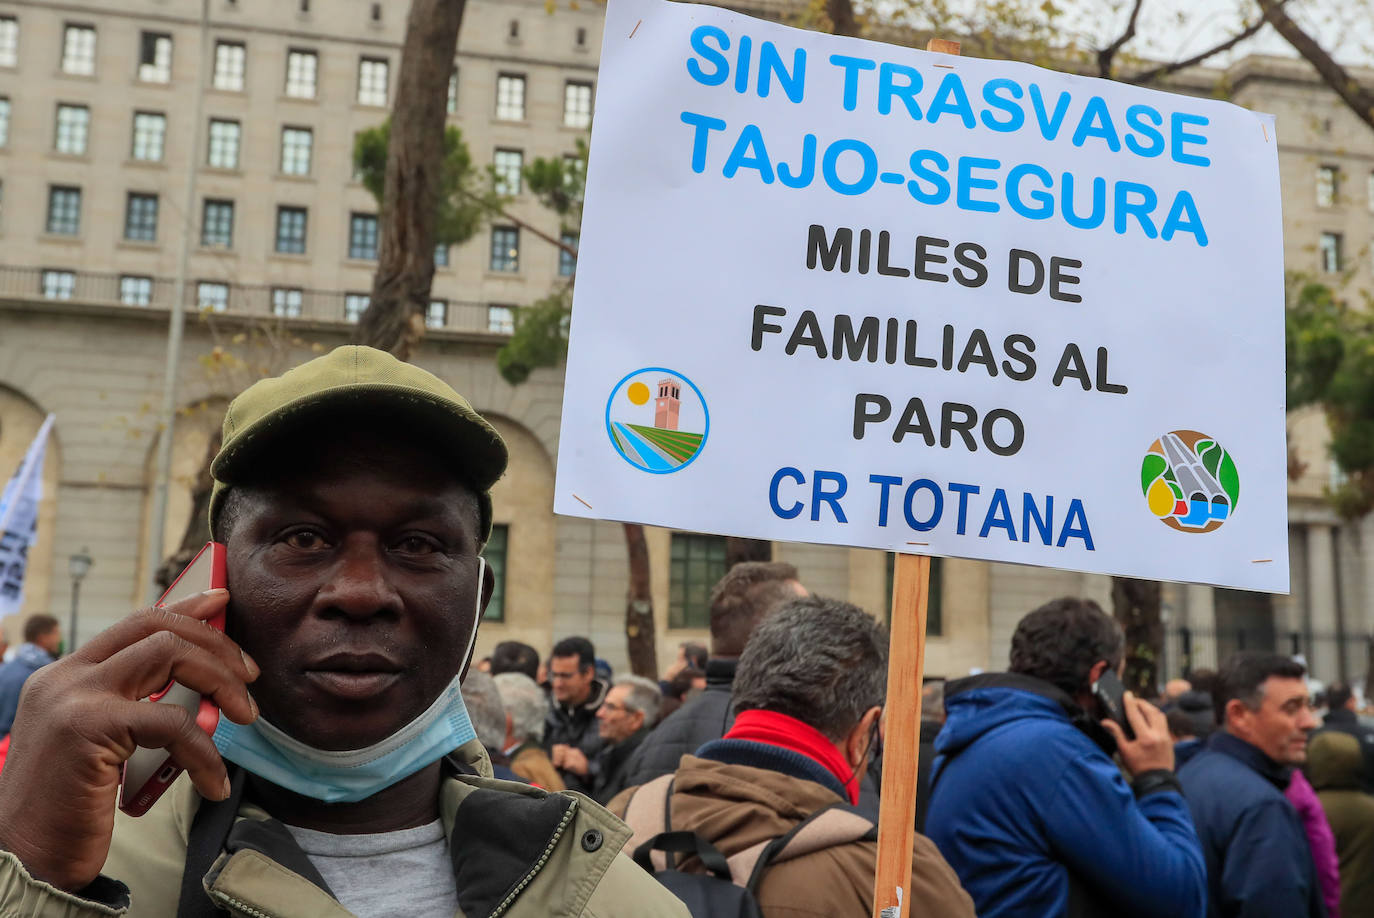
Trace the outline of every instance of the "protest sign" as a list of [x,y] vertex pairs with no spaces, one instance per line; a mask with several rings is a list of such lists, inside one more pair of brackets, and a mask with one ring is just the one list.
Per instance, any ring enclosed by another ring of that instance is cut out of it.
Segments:
[[767,539],[848,545],[1276,591],[1288,590],[1281,224],[1274,119],[1224,103],[1052,72],[1019,63],[975,60],[796,30],[719,9],[651,0],[613,0],[608,7],[574,304],[555,497],[557,513]]

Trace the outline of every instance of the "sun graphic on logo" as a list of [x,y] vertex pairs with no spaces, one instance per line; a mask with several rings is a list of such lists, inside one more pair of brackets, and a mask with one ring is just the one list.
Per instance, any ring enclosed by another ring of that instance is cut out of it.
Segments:
[[621,457],[640,470],[656,474],[676,472],[691,464],[702,451],[709,432],[709,412],[701,392],[689,378],[680,372],[661,367],[647,367],[625,375],[613,388],[607,403],[605,422],[609,440]]

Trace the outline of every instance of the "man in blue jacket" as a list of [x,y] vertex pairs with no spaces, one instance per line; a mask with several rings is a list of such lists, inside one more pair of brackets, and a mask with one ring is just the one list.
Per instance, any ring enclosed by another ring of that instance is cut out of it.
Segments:
[[0,666],[0,737],[7,735],[11,730],[24,684],[31,675],[44,665],[54,662],[61,646],[61,628],[57,619],[49,615],[40,614],[32,616],[26,621],[24,631],[24,643],[20,645],[14,659]]
[[[1135,737],[1128,740],[1115,722],[1100,720],[1091,688],[1105,671],[1120,668],[1124,644],[1120,628],[1093,601],[1065,598],[1048,603],[1021,619],[1011,643],[1010,672],[961,679],[946,686],[946,724],[938,737],[926,829],[973,898],[980,918],[1065,918],[1069,916],[1157,916],[1201,918],[1206,910],[1206,871],[1197,836],[1173,771],[1173,749],[1163,713],[1127,692],[1123,703]],[[1117,750],[1133,781],[1129,786],[1111,756]]]
[[1208,867],[1211,918],[1324,918],[1326,913],[1303,823],[1284,795],[1294,767],[1305,763],[1308,734],[1317,724],[1310,709],[1304,667],[1290,658],[1271,654],[1236,654],[1221,669],[1214,692],[1215,708],[1223,728],[1210,737],[1205,748],[1182,769],[1179,776],[1187,794]]

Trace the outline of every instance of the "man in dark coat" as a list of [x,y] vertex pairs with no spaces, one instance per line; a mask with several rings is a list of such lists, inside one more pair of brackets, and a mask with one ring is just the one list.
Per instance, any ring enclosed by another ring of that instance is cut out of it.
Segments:
[[592,797],[604,805],[625,787],[626,767],[632,755],[649,734],[655,723],[662,696],[655,681],[627,674],[617,679],[597,713],[598,727],[603,747],[589,766],[589,774],[584,777],[592,783]]
[[19,646],[14,659],[0,666],[0,738],[9,733],[14,720],[23,686],[30,676],[40,668],[54,661],[61,645],[61,629],[58,620],[52,616],[40,614],[31,616],[25,623],[24,634],[24,643]]
[[558,642],[551,653],[549,671],[552,688],[552,703],[547,719],[544,743],[554,767],[558,770],[568,789],[588,793],[593,789],[585,777],[588,772],[588,762],[598,754],[602,745],[597,726],[596,712],[605,699],[608,685],[595,676],[595,651],[590,641],[583,637],[569,637]]
[[1271,654],[1236,654],[1221,668],[1215,691],[1215,708],[1222,717],[1222,727],[1209,738],[1206,747],[1179,772],[1208,866],[1210,918],[1324,918],[1326,913],[1307,837],[1298,814],[1284,795],[1294,767],[1305,762],[1308,734],[1316,724],[1309,706],[1304,667],[1290,658]]
[[712,590],[710,611],[711,655],[706,664],[706,689],[701,695],[683,705],[642,743],[627,765],[626,786],[639,785],[676,770],[683,755],[693,754],[702,744],[722,738],[735,719],[731,710],[731,693],[737,661],[755,627],[784,602],[807,594],[793,565],[777,562],[745,562],[734,565]]
[[1335,682],[1327,689],[1327,697],[1329,710],[1318,733],[1334,730],[1354,737],[1359,743],[1363,759],[1362,786],[1367,793],[1374,793],[1374,728],[1361,722],[1357,714],[1357,701],[1351,688],[1347,683]]

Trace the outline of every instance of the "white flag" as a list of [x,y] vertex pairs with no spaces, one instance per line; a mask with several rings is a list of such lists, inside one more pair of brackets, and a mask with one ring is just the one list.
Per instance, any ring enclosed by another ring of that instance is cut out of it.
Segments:
[[50,414],[45,420],[20,465],[0,496],[0,618],[16,613],[22,604],[24,579],[28,552],[36,537],[39,504],[42,496],[42,475],[47,439],[55,417]]

